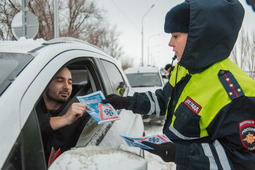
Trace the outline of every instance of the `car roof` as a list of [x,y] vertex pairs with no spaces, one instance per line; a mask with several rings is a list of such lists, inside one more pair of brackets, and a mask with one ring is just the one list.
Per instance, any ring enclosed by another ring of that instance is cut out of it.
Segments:
[[0,41],[0,52],[11,53],[19,53],[30,54],[34,56],[35,58],[39,53],[40,55],[40,51],[50,51],[57,54],[60,52],[66,51],[68,50],[77,49],[89,51],[96,53],[101,54],[108,59],[117,61],[112,57],[100,48],[89,43],[81,40],[69,37],[62,37],[46,41],[47,40],[41,39],[34,40],[32,39],[27,39],[23,37],[16,41]]
[[13,53],[11,52],[20,53],[26,53],[31,50],[37,48],[42,45],[45,41],[46,40],[40,39],[37,40],[29,39],[22,38],[17,41],[0,41],[0,52],[6,52]]
[[124,71],[126,74],[139,73],[158,73],[159,71],[160,70],[156,67],[151,66],[147,66],[145,67],[130,68],[129,68]]

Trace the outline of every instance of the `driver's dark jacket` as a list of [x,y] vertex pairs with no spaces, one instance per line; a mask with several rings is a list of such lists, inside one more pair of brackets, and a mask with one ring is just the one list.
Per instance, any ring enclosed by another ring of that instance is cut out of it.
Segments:
[[175,160],[178,169],[255,169],[255,82],[228,58],[235,42],[243,19],[244,11],[240,3],[236,0],[224,1],[226,0],[189,0],[191,13],[189,33],[183,56],[173,72],[169,81],[162,90],[158,90],[154,93],[149,92],[143,93],[136,93],[131,97],[129,97],[130,104],[129,109],[136,113],[147,114],[166,115],[166,119],[163,131],[177,146]]
[[62,111],[65,107],[65,105],[64,105],[60,108],[57,110],[53,111],[49,111],[47,110],[44,102],[42,98],[36,108],[38,118],[40,126],[43,143],[46,161],[47,163],[52,147],[57,151],[60,147],[61,153],[75,146],[82,131],[87,121],[85,120],[89,117],[84,116],[87,114],[85,114],[80,118],[76,120],[73,124],[66,126],[54,131],[51,127],[49,121],[51,116],[52,117],[59,116],[63,115]]

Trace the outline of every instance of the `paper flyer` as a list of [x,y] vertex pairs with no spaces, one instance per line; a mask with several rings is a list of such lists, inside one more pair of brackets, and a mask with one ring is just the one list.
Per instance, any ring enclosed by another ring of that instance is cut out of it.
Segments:
[[167,136],[163,134],[164,135],[155,135],[139,138],[128,137],[126,136],[121,135],[122,138],[124,138],[127,144],[132,147],[138,147],[144,149],[149,149],[154,150],[154,149],[142,143],[140,143],[144,141],[156,144],[159,144],[167,142],[172,142]]
[[89,106],[91,110],[86,110],[95,121],[99,124],[106,122],[118,120],[120,119],[119,116],[114,108],[111,104],[107,103],[108,104],[102,103],[103,98],[104,100],[105,98],[102,92],[100,91],[96,92],[83,96],[77,96],[77,99],[81,102],[82,102]]

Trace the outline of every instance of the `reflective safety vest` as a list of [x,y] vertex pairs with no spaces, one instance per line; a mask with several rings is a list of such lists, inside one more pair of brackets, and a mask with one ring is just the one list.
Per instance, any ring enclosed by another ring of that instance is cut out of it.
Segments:
[[[248,90],[255,88],[255,82],[228,58],[220,62],[214,64],[202,72],[196,74],[192,74],[189,80],[183,89],[178,99],[174,109],[174,113],[169,113],[169,107],[166,111],[166,118],[170,114],[171,118],[170,123],[166,123],[164,129],[164,133],[173,140],[190,140],[208,137],[208,128],[214,119],[222,109],[236,99],[245,95],[248,96],[255,96],[254,90]],[[186,69],[182,67],[177,68],[179,69],[175,69],[169,81],[172,86],[178,88],[178,83],[189,73]],[[168,104],[169,105],[171,104],[171,99],[170,97]]]
[[125,89],[122,87],[121,87],[117,89],[117,92],[119,96],[123,96]]
[[194,169],[195,166],[198,169],[254,169],[255,149],[255,82],[228,58],[212,65],[204,71],[194,74],[189,74],[187,70],[181,66],[177,66],[173,72],[169,81],[162,89],[156,90],[156,92],[136,93],[130,98],[130,105],[129,109],[136,113],[152,115],[166,115],[166,121],[163,129],[163,133],[176,144],[176,151],[175,162],[179,169]]

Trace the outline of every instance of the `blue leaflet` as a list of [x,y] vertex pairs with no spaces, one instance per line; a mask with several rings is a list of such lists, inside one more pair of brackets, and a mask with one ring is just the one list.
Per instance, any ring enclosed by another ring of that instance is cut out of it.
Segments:
[[106,104],[102,103],[102,100],[105,99],[105,98],[102,92],[100,91],[96,92],[83,96],[77,96],[77,98],[79,101],[84,103],[89,106],[91,110],[86,110],[95,121],[99,124],[106,122],[118,120],[120,119],[116,111],[111,104]]
[[133,138],[120,135],[123,139],[124,138],[127,144],[132,147],[138,147],[144,149],[149,149],[154,150],[154,149],[138,141],[138,139],[141,139],[139,138]]
[[142,143],[140,143],[144,141],[156,144],[159,144],[167,142],[172,142],[167,136],[163,134],[164,135],[155,135],[139,138],[128,137],[126,136],[120,135],[121,137],[125,139],[126,142],[129,146],[142,148],[143,149],[149,149],[154,150],[154,149]]

